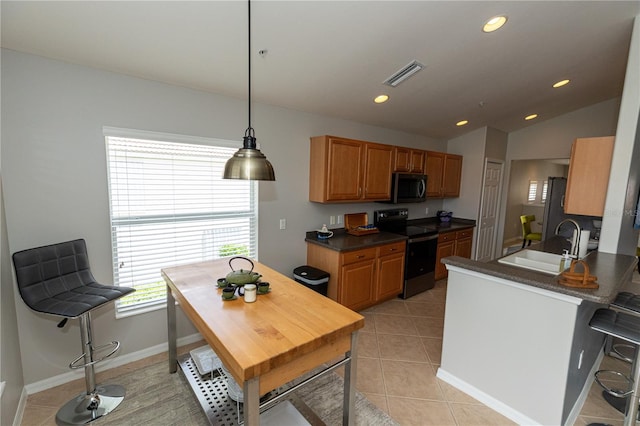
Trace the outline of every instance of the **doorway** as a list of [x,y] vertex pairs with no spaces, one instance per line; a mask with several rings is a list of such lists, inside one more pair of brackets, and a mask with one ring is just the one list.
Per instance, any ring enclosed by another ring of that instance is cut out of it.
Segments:
[[504,162],[500,160],[495,160],[485,159],[483,187],[482,191],[480,209],[480,219],[478,224],[475,259],[484,262],[492,260],[495,256],[497,239],[498,221],[498,216],[500,201],[500,196],[502,189]]
[[532,214],[536,216],[535,222],[532,226],[532,232],[541,232],[544,221],[544,203],[541,190],[539,196],[530,198],[532,189],[532,182],[538,182],[538,188],[544,188],[544,182],[551,176],[568,177],[569,158],[561,159],[514,160],[511,162],[507,194],[502,246],[504,255],[510,250],[515,250],[520,248],[522,244],[522,231],[520,216],[524,214]]

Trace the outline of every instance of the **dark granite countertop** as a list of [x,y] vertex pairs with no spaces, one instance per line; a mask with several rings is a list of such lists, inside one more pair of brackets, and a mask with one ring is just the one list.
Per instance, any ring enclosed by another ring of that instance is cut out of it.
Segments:
[[[355,236],[347,233],[345,228],[329,229],[334,232],[334,236],[328,239],[318,239],[314,230],[306,233],[305,241],[309,243],[317,244],[336,251],[350,251],[390,243],[407,240],[406,236],[386,232],[382,232],[360,236]],[[447,225],[440,224],[436,217],[420,219],[409,220],[407,225],[415,225],[432,226],[439,232],[448,232],[475,226],[475,220],[452,218],[451,222]]]
[[[523,284],[529,285],[551,291],[572,296],[597,303],[608,305],[614,300],[617,294],[631,278],[637,261],[637,257],[592,251],[583,259],[589,267],[591,275],[596,275],[599,289],[580,289],[568,287],[558,284],[559,275],[554,276],[534,271],[511,266],[500,263],[496,260],[485,263],[456,256],[448,257],[441,260],[445,264],[450,265]],[[570,249],[570,243],[563,237],[554,237],[541,243],[530,245],[528,249],[543,251],[552,253],[561,254],[563,249]]]
[[450,222],[444,223],[440,223],[438,217],[431,217],[433,218],[428,218],[409,220],[407,221],[407,225],[419,226],[426,226],[433,227],[440,233],[456,231],[458,230],[476,226],[476,221],[474,220],[458,218],[452,218]]
[[360,236],[348,234],[344,228],[339,229],[331,229],[334,233],[333,237],[326,239],[318,239],[315,231],[306,232],[305,242],[316,244],[332,250],[341,251],[345,251],[356,250],[384,244],[407,240],[406,236],[386,232],[382,232]]

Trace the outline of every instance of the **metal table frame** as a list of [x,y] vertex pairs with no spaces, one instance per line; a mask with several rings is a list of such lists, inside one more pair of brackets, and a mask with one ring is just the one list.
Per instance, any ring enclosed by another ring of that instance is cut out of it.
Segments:
[[[344,379],[343,410],[343,425],[355,425],[355,374],[357,367],[357,343],[358,331],[352,331],[351,336],[351,343],[350,350],[346,352],[344,360],[338,363],[345,366]],[[171,288],[167,282],[167,312],[169,373],[176,373],[178,368],[177,341],[176,301]],[[244,402],[245,424],[249,426],[259,425],[260,401],[259,389],[261,377],[257,376],[243,383]],[[301,386],[331,370],[339,366],[334,364],[299,384],[295,388]],[[285,396],[289,390],[264,403],[271,405]]]

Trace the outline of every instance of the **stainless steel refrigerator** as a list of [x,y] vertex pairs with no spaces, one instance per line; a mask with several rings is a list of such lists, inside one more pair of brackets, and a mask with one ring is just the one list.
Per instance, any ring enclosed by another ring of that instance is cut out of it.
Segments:
[[[564,213],[564,200],[567,183],[567,179],[563,177],[549,177],[548,181],[547,198],[545,204],[542,228],[542,241],[554,236],[556,226],[564,219],[570,218],[576,221],[583,230],[591,230],[591,238],[599,238],[599,229],[598,225],[602,218],[598,217],[581,215],[569,215]],[[574,227],[567,223],[560,229],[559,234],[569,238],[572,236]]]

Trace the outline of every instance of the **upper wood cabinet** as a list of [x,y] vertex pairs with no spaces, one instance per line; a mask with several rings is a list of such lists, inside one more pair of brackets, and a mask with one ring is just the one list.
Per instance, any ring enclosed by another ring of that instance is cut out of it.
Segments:
[[606,137],[580,138],[575,140],[572,146],[564,205],[565,214],[573,214],[593,216],[603,216],[611,166],[614,143],[614,136]]
[[322,203],[333,202],[381,201],[390,199],[391,193],[391,175],[393,167],[393,146],[349,139],[330,136],[311,137],[310,161],[309,200]]
[[431,151],[426,151],[426,158],[427,190],[427,197],[435,198],[458,197],[460,192],[461,175],[462,165],[462,156],[458,155]]
[[421,174],[425,174],[425,163],[426,151],[402,147],[394,147],[394,172],[412,173]]

